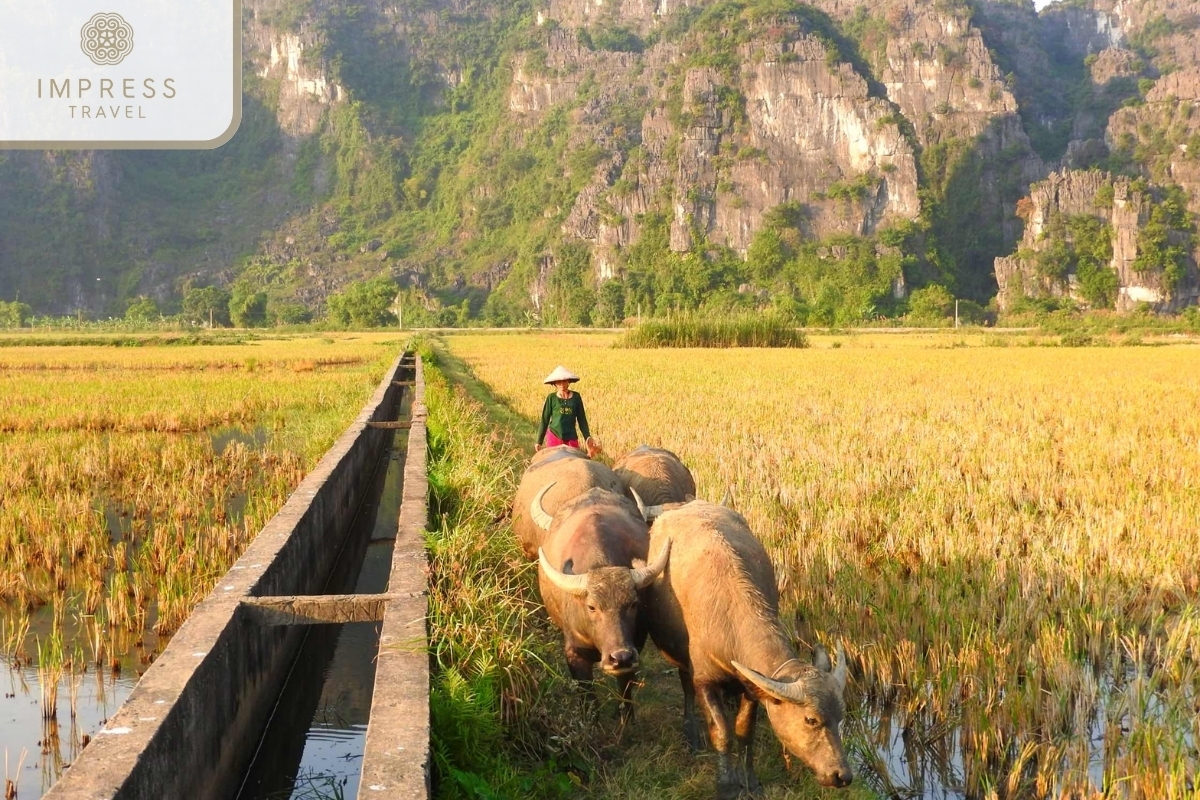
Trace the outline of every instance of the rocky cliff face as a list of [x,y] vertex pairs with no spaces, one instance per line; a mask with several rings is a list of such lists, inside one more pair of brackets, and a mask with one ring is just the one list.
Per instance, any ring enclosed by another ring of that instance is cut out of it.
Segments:
[[[671,219],[671,248],[682,252],[694,248],[696,235],[745,254],[766,213],[784,203],[800,203],[806,211],[806,233],[816,239],[837,234],[871,235],[883,227],[920,216],[917,148],[957,142],[989,159],[1004,151],[1020,153],[1016,179],[1021,186],[1043,173],[1017,117],[1017,104],[965,7],[938,10],[928,3],[901,2],[885,7],[874,21],[875,38],[862,43],[870,55],[859,69],[842,60],[845,54],[801,18],[768,19],[736,50],[733,68],[688,67],[689,58],[712,39],[658,43],[641,54],[599,51],[580,45],[577,30],[617,24],[641,33],[661,28],[678,9],[627,2],[611,8],[586,0],[554,0],[538,20],[558,24],[535,71],[529,53],[516,58],[509,107],[518,115],[535,115],[557,105],[573,103],[584,74],[603,85],[599,105],[621,103],[624,89],[634,87],[652,102],[635,132],[633,158],[614,151],[579,196],[563,231],[592,244],[599,277],[615,274],[621,250],[638,240],[640,217],[661,207]],[[988,162],[983,171],[985,201],[993,218],[1004,214],[997,170]],[[836,21],[863,17],[859,4],[827,2],[820,7]],[[1007,226],[1008,239],[1015,240],[1020,226]]]
[[1018,105],[967,5],[951,3],[932,4],[910,0],[893,0],[868,7],[857,0],[822,0],[818,5],[846,25],[858,24],[863,30],[861,50],[889,98],[912,124],[922,145],[930,145],[953,138],[995,137],[991,145],[999,149],[1018,143],[1029,145],[1017,115]]
[[278,125],[293,147],[302,139],[317,132],[322,116],[329,107],[344,100],[346,91],[332,80],[320,52],[325,36],[302,17],[288,21],[288,25],[281,27],[277,21],[278,7],[269,0],[250,0],[246,4],[246,20],[243,41],[244,50],[256,76],[272,86]]
[[[808,245],[835,261],[848,251],[886,253],[905,263],[899,283],[947,282],[960,295],[985,300],[996,290],[1070,294],[1070,279],[1043,275],[1029,258],[1053,244],[1040,218],[1091,215],[1114,230],[1113,269],[1125,306],[1155,295],[1161,308],[1177,306],[1190,290],[1126,268],[1156,203],[1178,184],[1193,212],[1200,212],[1200,126],[1195,0],[1090,0],[1036,10],[1025,0],[822,0],[791,5],[752,0],[531,0],[500,6],[477,0],[432,0],[399,6],[379,0],[249,0],[245,3],[246,121],[232,145],[212,154],[13,154],[0,171],[0,300],[18,290],[45,310],[112,309],[124,295],[148,293],[170,303],[188,282],[249,280],[315,307],[349,279],[384,274],[424,293],[428,304],[470,302],[473,314],[497,291],[538,307],[565,267],[563,247],[583,245],[590,291],[611,278],[627,285],[629,260],[648,235],[678,258],[671,269],[749,255],[759,234],[783,213],[789,221],[788,257]],[[1108,181],[1122,200],[1103,212],[1083,200],[1095,166],[1128,176]],[[35,274],[40,248],[66,267],[52,279]],[[50,230],[79,232],[51,242]]]
[[[731,81],[713,68],[685,68],[677,84],[660,91],[659,102],[641,118],[635,154],[615,153],[598,167],[591,183],[579,194],[564,228],[568,235],[594,244],[596,265],[602,277],[612,275],[620,250],[635,242],[640,232],[639,217],[660,207],[670,215],[672,250],[691,251],[697,235],[745,254],[766,212],[786,202],[805,205],[810,233],[817,237],[837,233],[870,234],[890,220],[914,218],[918,213],[916,161],[886,102],[868,96],[867,84],[847,63],[830,68],[826,47],[814,37],[801,35],[792,42],[753,41],[738,48],[738,76]],[[518,105],[529,112],[571,97],[570,84],[555,79],[539,84],[523,83],[518,68],[513,100],[537,97],[539,102]],[[677,48],[647,54],[647,64],[669,64]],[[629,54],[615,54],[603,64],[606,71],[624,68]],[[671,90],[679,91],[677,112],[670,112]]]
[[1109,119],[1105,140],[1111,150],[1122,152],[1137,160],[1148,176],[1160,184],[1178,184],[1188,192],[1192,212],[1200,212],[1200,115],[1194,113],[1200,94],[1200,68],[1193,67],[1160,77],[1147,93],[1143,104],[1119,109]]
[[[1200,284],[1193,259],[1188,260],[1185,277],[1173,284],[1163,268],[1139,269],[1139,248],[1145,248],[1143,232],[1151,218],[1154,199],[1130,179],[1098,171],[1063,170],[1034,185],[1022,209],[1028,221],[1018,254],[996,259],[995,270],[1000,289],[998,298],[1001,309],[1011,308],[1021,297],[1045,297],[1068,298],[1084,305],[1095,305],[1095,298],[1087,296],[1076,268],[1059,259],[1045,257],[1072,237],[1070,221],[1085,217],[1100,222],[1097,236],[1106,238],[1112,255],[1102,266],[1113,273],[1111,301],[1117,310],[1129,311],[1146,302],[1162,310],[1175,310],[1195,303],[1200,295]],[[1168,237],[1176,240],[1183,231],[1170,231]]]
[[[1085,5],[1053,6],[1042,13],[1045,35],[1074,56],[1084,58],[1088,76],[1076,92],[1072,139],[1061,162],[1069,167],[1107,167],[1148,180],[1138,192],[1129,178],[1108,179],[1095,172],[1064,171],[1031,192],[1032,220],[1047,215],[1091,214],[1106,221],[1113,233],[1112,269],[1119,280],[1115,306],[1125,310],[1145,301],[1164,311],[1196,302],[1193,223],[1182,216],[1175,220],[1170,243],[1174,249],[1187,248],[1186,259],[1171,258],[1152,264],[1138,249],[1151,222],[1152,203],[1180,187],[1181,200],[1194,215],[1200,208],[1200,122],[1193,113],[1200,96],[1199,53],[1193,33],[1200,21],[1194,3],[1152,0],[1138,4],[1116,0],[1096,0]],[[1018,254],[995,262],[998,281],[1005,288],[1000,301],[1011,303],[1016,296],[1046,294],[1079,298],[1079,285],[1038,274],[1029,256],[1054,245],[1041,229],[1027,234]],[[1116,193],[1111,209],[1085,208],[1099,186],[1112,186],[1101,194]],[[1131,268],[1141,255],[1141,271]]]

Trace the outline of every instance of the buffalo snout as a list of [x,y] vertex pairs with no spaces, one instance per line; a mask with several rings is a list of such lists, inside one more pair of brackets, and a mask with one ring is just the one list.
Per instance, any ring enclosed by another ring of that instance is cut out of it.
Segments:
[[819,782],[824,786],[834,788],[843,788],[849,786],[853,781],[853,773],[849,767],[842,767],[844,768],[834,769],[829,773],[819,778]]
[[632,648],[623,648],[607,653],[602,662],[601,667],[606,673],[618,674],[635,670],[639,663],[637,651]]

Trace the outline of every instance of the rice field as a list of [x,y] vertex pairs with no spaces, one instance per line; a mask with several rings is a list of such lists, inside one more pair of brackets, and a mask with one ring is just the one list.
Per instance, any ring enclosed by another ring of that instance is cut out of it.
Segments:
[[[250,339],[235,343],[174,346],[152,338],[135,347],[77,346],[23,337],[16,345],[0,336],[0,616],[0,645],[7,677],[2,743],[16,768],[22,746],[28,750],[22,771],[40,770],[43,791],[124,696],[173,633],[366,402],[403,343],[393,333]],[[33,704],[44,724],[29,728],[20,709]],[[90,699],[102,698],[100,709],[85,707]]]
[[613,335],[454,335],[446,343],[499,398],[528,420],[536,418],[547,390],[540,380],[559,363],[577,372],[591,427],[611,457],[642,443],[672,448],[690,465],[702,496],[717,500],[731,486],[737,507],[773,554],[786,619],[801,642],[843,643],[852,663],[847,736],[860,775],[882,796],[1002,798],[1200,798],[1200,346],[1188,342],[1162,347],[1026,347],[981,345],[1039,344],[1036,339],[952,334],[812,336],[809,350],[616,350]]

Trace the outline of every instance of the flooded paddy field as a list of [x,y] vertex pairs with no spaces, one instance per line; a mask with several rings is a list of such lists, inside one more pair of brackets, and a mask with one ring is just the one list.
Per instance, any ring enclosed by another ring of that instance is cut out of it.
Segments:
[[20,798],[38,797],[49,788],[115,711],[182,622],[362,407],[402,344],[395,334],[274,337],[202,347],[144,345],[134,348],[69,345],[0,347],[0,549],[0,742]]

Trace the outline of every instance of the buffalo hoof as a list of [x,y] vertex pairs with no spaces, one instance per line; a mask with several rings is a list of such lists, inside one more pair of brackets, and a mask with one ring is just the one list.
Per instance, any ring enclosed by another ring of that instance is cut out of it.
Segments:
[[739,785],[724,785],[718,784],[715,800],[740,800],[742,793]]
[[736,774],[718,775],[716,796],[716,800],[739,800],[742,796],[742,784],[739,778]]
[[749,773],[746,777],[743,786],[744,796],[755,798],[764,797],[764,789],[754,773]]
[[695,720],[685,720],[683,727],[683,735],[689,750],[693,753],[697,753],[704,749],[704,744],[700,735],[699,727]]

